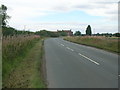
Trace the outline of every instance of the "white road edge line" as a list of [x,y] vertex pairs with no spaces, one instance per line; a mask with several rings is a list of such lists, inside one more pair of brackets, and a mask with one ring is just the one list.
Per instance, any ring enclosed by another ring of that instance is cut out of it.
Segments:
[[79,55],[85,58],[94,63],[98,65],[101,65],[99,63],[85,56],[80,53],[79,54]]
[[118,75],[119,76],[120,78],[120,75]]
[[63,44],[60,45],[65,46]]

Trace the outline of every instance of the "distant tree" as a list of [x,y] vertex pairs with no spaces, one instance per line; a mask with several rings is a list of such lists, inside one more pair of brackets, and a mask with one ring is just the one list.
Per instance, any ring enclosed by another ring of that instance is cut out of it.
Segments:
[[50,37],[59,37],[59,33],[57,32],[49,32]]
[[7,15],[6,10],[7,12],[7,7],[5,5],[1,5],[0,10],[0,16],[2,19],[2,23],[0,25],[4,27],[7,25],[7,19],[9,19],[11,17]]
[[111,37],[112,35],[112,33],[102,33],[101,36]]
[[3,26],[2,31],[3,36],[10,36],[14,35],[15,31],[17,31],[13,28],[9,27],[10,28],[6,27],[4,27]]
[[43,30],[35,32],[35,35],[39,35],[45,37],[59,37],[59,34],[56,32],[51,32],[46,30]]
[[91,26],[89,24],[86,30],[86,35],[90,35],[91,36],[92,35]]
[[39,31],[35,32],[36,35],[45,36],[49,36],[48,31],[44,30]]
[[100,33],[97,33],[96,36],[100,36]]
[[113,35],[113,36],[120,37],[120,33],[116,33],[114,34]]
[[3,26],[2,31],[3,36],[8,36],[19,35],[23,34],[21,35],[25,34],[23,35],[29,35],[34,34],[34,32],[26,31],[20,31],[19,29],[19,31],[14,28],[10,27],[4,27]]
[[81,36],[81,32],[79,31],[77,31],[73,34],[76,36]]
[[58,31],[59,36],[67,36],[67,33],[63,31]]

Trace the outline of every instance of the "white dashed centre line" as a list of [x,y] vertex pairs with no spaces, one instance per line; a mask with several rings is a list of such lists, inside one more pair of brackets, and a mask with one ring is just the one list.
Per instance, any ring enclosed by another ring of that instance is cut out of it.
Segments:
[[75,50],[71,49],[69,50],[73,51]]
[[63,44],[60,45],[65,46]]
[[74,51],[74,50],[68,47],[65,47],[68,49],[72,51]]
[[90,58],[79,53],[79,55],[85,58],[94,63],[98,65],[101,65],[99,63],[91,59]]
[[[85,58],[93,63],[97,65],[101,65],[99,63],[93,60],[86,56],[81,54],[82,53],[78,53],[79,55]],[[74,50],[68,47],[65,47],[68,49],[72,51],[74,51]],[[64,45],[62,44],[61,44],[62,46]]]
[[67,46],[66,48],[70,50],[69,46],[68,48]]

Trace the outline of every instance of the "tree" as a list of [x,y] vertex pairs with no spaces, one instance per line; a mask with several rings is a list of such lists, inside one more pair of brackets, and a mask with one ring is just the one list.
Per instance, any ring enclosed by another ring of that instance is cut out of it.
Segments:
[[45,37],[49,36],[49,32],[45,30],[40,30],[42,31],[38,31],[34,34],[42,36],[47,36]]
[[113,36],[120,37],[120,33],[114,33]]
[[99,32],[98,34],[97,32],[96,36],[100,36]]
[[46,30],[43,30],[35,32],[35,35],[39,35],[45,37],[59,37],[59,34],[56,32],[51,32]]
[[86,35],[90,35],[91,36],[92,35],[91,26],[89,24],[86,30]]
[[67,33],[63,31],[58,31],[59,36],[67,36]]
[[7,12],[7,7],[5,5],[1,5],[0,10],[0,16],[2,19],[1,18],[2,23],[0,25],[4,27],[7,25],[7,19],[9,19],[11,17],[7,15],[6,10]]
[[79,31],[77,31],[73,34],[76,36],[81,36],[81,32]]

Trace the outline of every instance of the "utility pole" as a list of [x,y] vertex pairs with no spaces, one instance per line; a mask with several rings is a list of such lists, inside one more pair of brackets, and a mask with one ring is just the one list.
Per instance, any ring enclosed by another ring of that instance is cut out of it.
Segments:
[[24,25],[22,34],[24,34],[25,33],[26,25]]
[[26,28],[26,25],[24,25],[24,30],[23,28],[24,32]]
[[95,36],[95,28],[93,28],[93,36]]

